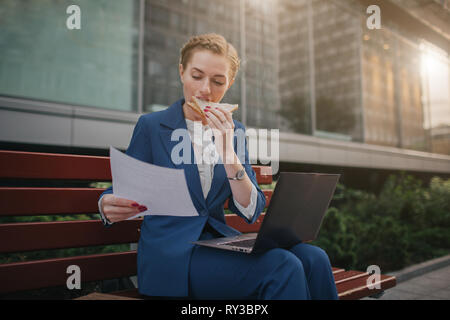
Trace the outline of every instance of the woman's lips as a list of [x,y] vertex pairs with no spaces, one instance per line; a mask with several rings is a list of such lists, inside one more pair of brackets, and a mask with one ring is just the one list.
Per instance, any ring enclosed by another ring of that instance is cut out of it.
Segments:
[[209,98],[202,97],[196,96],[197,99],[202,100],[207,102],[211,102]]

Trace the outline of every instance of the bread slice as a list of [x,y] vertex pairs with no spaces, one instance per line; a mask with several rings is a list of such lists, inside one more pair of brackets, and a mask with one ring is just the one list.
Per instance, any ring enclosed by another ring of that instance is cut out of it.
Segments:
[[195,111],[204,118],[206,116],[204,111],[207,106],[209,106],[212,108],[217,107],[223,110],[225,110],[231,112],[231,113],[238,109],[238,105],[236,104],[217,103],[204,101],[196,98],[194,95],[192,98],[192,102],[188,102],[187,104]]
[[194,95],[192,98],[193,103],[197,105],[200,110],[204,111],[207,106],[209,106],[212,108],[217,107],[223,110],[225,110],[231,112],[231,113],[238,109],[238,105],[236,104],[217,103],[204,101],[196,98]]
[[206,115],[204,111],[195,103],[191,102],[187,102],[188,107],[189,106],[202,117],[202,120],[206,121]]

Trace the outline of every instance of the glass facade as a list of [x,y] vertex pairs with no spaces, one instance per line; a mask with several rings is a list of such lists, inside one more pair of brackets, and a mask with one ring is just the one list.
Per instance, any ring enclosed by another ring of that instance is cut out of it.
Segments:
[[[382,29],[372,31],[367,28],[365,11],[358,1],[280,0],[279,13],[280,55],[280,88],[282,124],[285,131],[408,149],[450,154],[450,130],[449,67],[449,53],[442,50],[426,55],[429,68],[421,68],[425,50],[420,39],[412,36],[393,23],[386,20]],[[432,123],[433,119],[439,119],[439,123]]]
[[[192,35],[213,32],[222,34],[236,47],[243,63],[234,84],[225,97],[224,102],[241,104],[234,117],[249,127],[278,129],[282,132],[290,132],[342,140],[450,154],[449,52],[433,46],[424,39],[408,34],[408,28],[385,19],[381,30],[368,30],[366,8],[357,0],[138,0],[39,0],[1,0],[0,5],[0,95],[20,98],[144,113],[162,110],[183,96],[178,70],[180,48]],[[424,19],[443,30],[450,29],[448,2],[429,1],[439,11],[424,9]],[[67,30],[67,7],[73,3],[81,7],[81,30]],[[422,12],[415,6],[411,6],[414,14]],[[394,3],[410,3],[400,0],[389,0]]]
[[[131,111],[137,110],[137,67],[139,26],[137,16],[138,0],[100,0],[96,1],[84,0],[71,1],[67,0],[24,1],[10,0],[1,0],[0,5],[0,94],[2,95],[71,104]],[[76,4],[81,8],[80,30],[69,30],[66,24],[71,15],[65,12],[71,4]]]
[[[144,3],[146,8],[145,31],[144,68],[144,112],[156,111],[168,106],[183,96],[178,67],[181,48],[191,35],[204,33],[215,32],[223,35],[239,50],[239,0],[229,1],[208,1],[204,0],[192,1],[175,0],[167,1],[148,0]],[[235,83],[224,98],[230,103],[240,103],[240,82],[237,78]]]
[[312,29],[308,23],[308,4],[306,0],[296,1],[291,1],[285,0],[280,2],[279,15],[280,56],[279,77],[280,99],[281,106],[280,111],[281,119],[281,130],[305,134],[312,134],[311,117],[312,88],[311,81],[311,65],[309,41],[309,32]]
[[360,57],[358,36],[360,31],[360,17],[332,1],[313,0],[312,4],[313,36],[315,76],[315,87],[316,129],[318,133],[325,132],[338,135],[343,139],[357,141],[362,141],[361,106],[361,88]]
[[423,102],[427,111],[424,115],[425,119],[425,127],[427,131],[431,151],[435,153],[450,154],[450,112],[449,108],[450,104],[450,58],[449,53],[442,50],[426,42],[422,42],[421,46],[421,61],[423,77],[423,87],[425,92]]
[[350,11],[344,9],[333,1],[307,0],[299,1],[285,0],[280,7],[280,35],[281,39],[280,70],[280,94],[283,100],[282,105],[282,112],[288,130],[295,132],[336,138],[345,140],[362,141],[361,86],[359,35],[360,17]]
[[246,50],[244,59],[246,62],[245,70],[246,74],[246,93],[247,125],[252,127],[261,128],[279,128],[279,119],[278,112],[279,106],[278,83],[278,60],[277,56],[278,44],[278,39],[277,24],[273,14],[277,9],[277,1],[273,0],[262,1],[254,0],[247,0],[245,3],[245,21],[242,22],[245,30],[245,44]]
[[422,103],[422,80],[420,64],[420,50],[417,45],[387,30],[372,34],[366,33],[363,37],[363,68],[364,86],[363,93],[364,99],[363,103],[366,114],[365,122],[366,142],[381,145],[400,147],[422,151],[427,151],[427,136],[425,131],[424,114],[425,109]]

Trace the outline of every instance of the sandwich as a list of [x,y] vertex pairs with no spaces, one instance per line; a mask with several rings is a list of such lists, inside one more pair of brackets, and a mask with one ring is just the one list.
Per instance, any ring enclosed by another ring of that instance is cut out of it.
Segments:
[[238,105],[236,104],[217,103],[204,101],[199,99],[194,96],[193,96],[191,102],[187,102],[188,107],[189,106],[203,118],[201,119],[206,121],[206,116],[205,111],[206,107],[217,108],[227,111],[231,113],[238,109]]

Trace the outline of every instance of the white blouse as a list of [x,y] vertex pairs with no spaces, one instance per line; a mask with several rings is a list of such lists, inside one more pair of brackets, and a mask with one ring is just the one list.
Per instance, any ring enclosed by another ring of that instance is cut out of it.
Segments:
[[[214,166],[219,162],[219,156],[212,140],[212,131],[208,125],[203,126],[201,122],[195,122],[191,120],[185,119],[192,143],[201,183],[203,193],[205,200],[210,190],[214,173]],[[252,187],[250,200],[250,204],[245,208],[233,198],[234,204],[250,221],[253,216],[256,208],[257,196],[257,190],[252,182]]]

